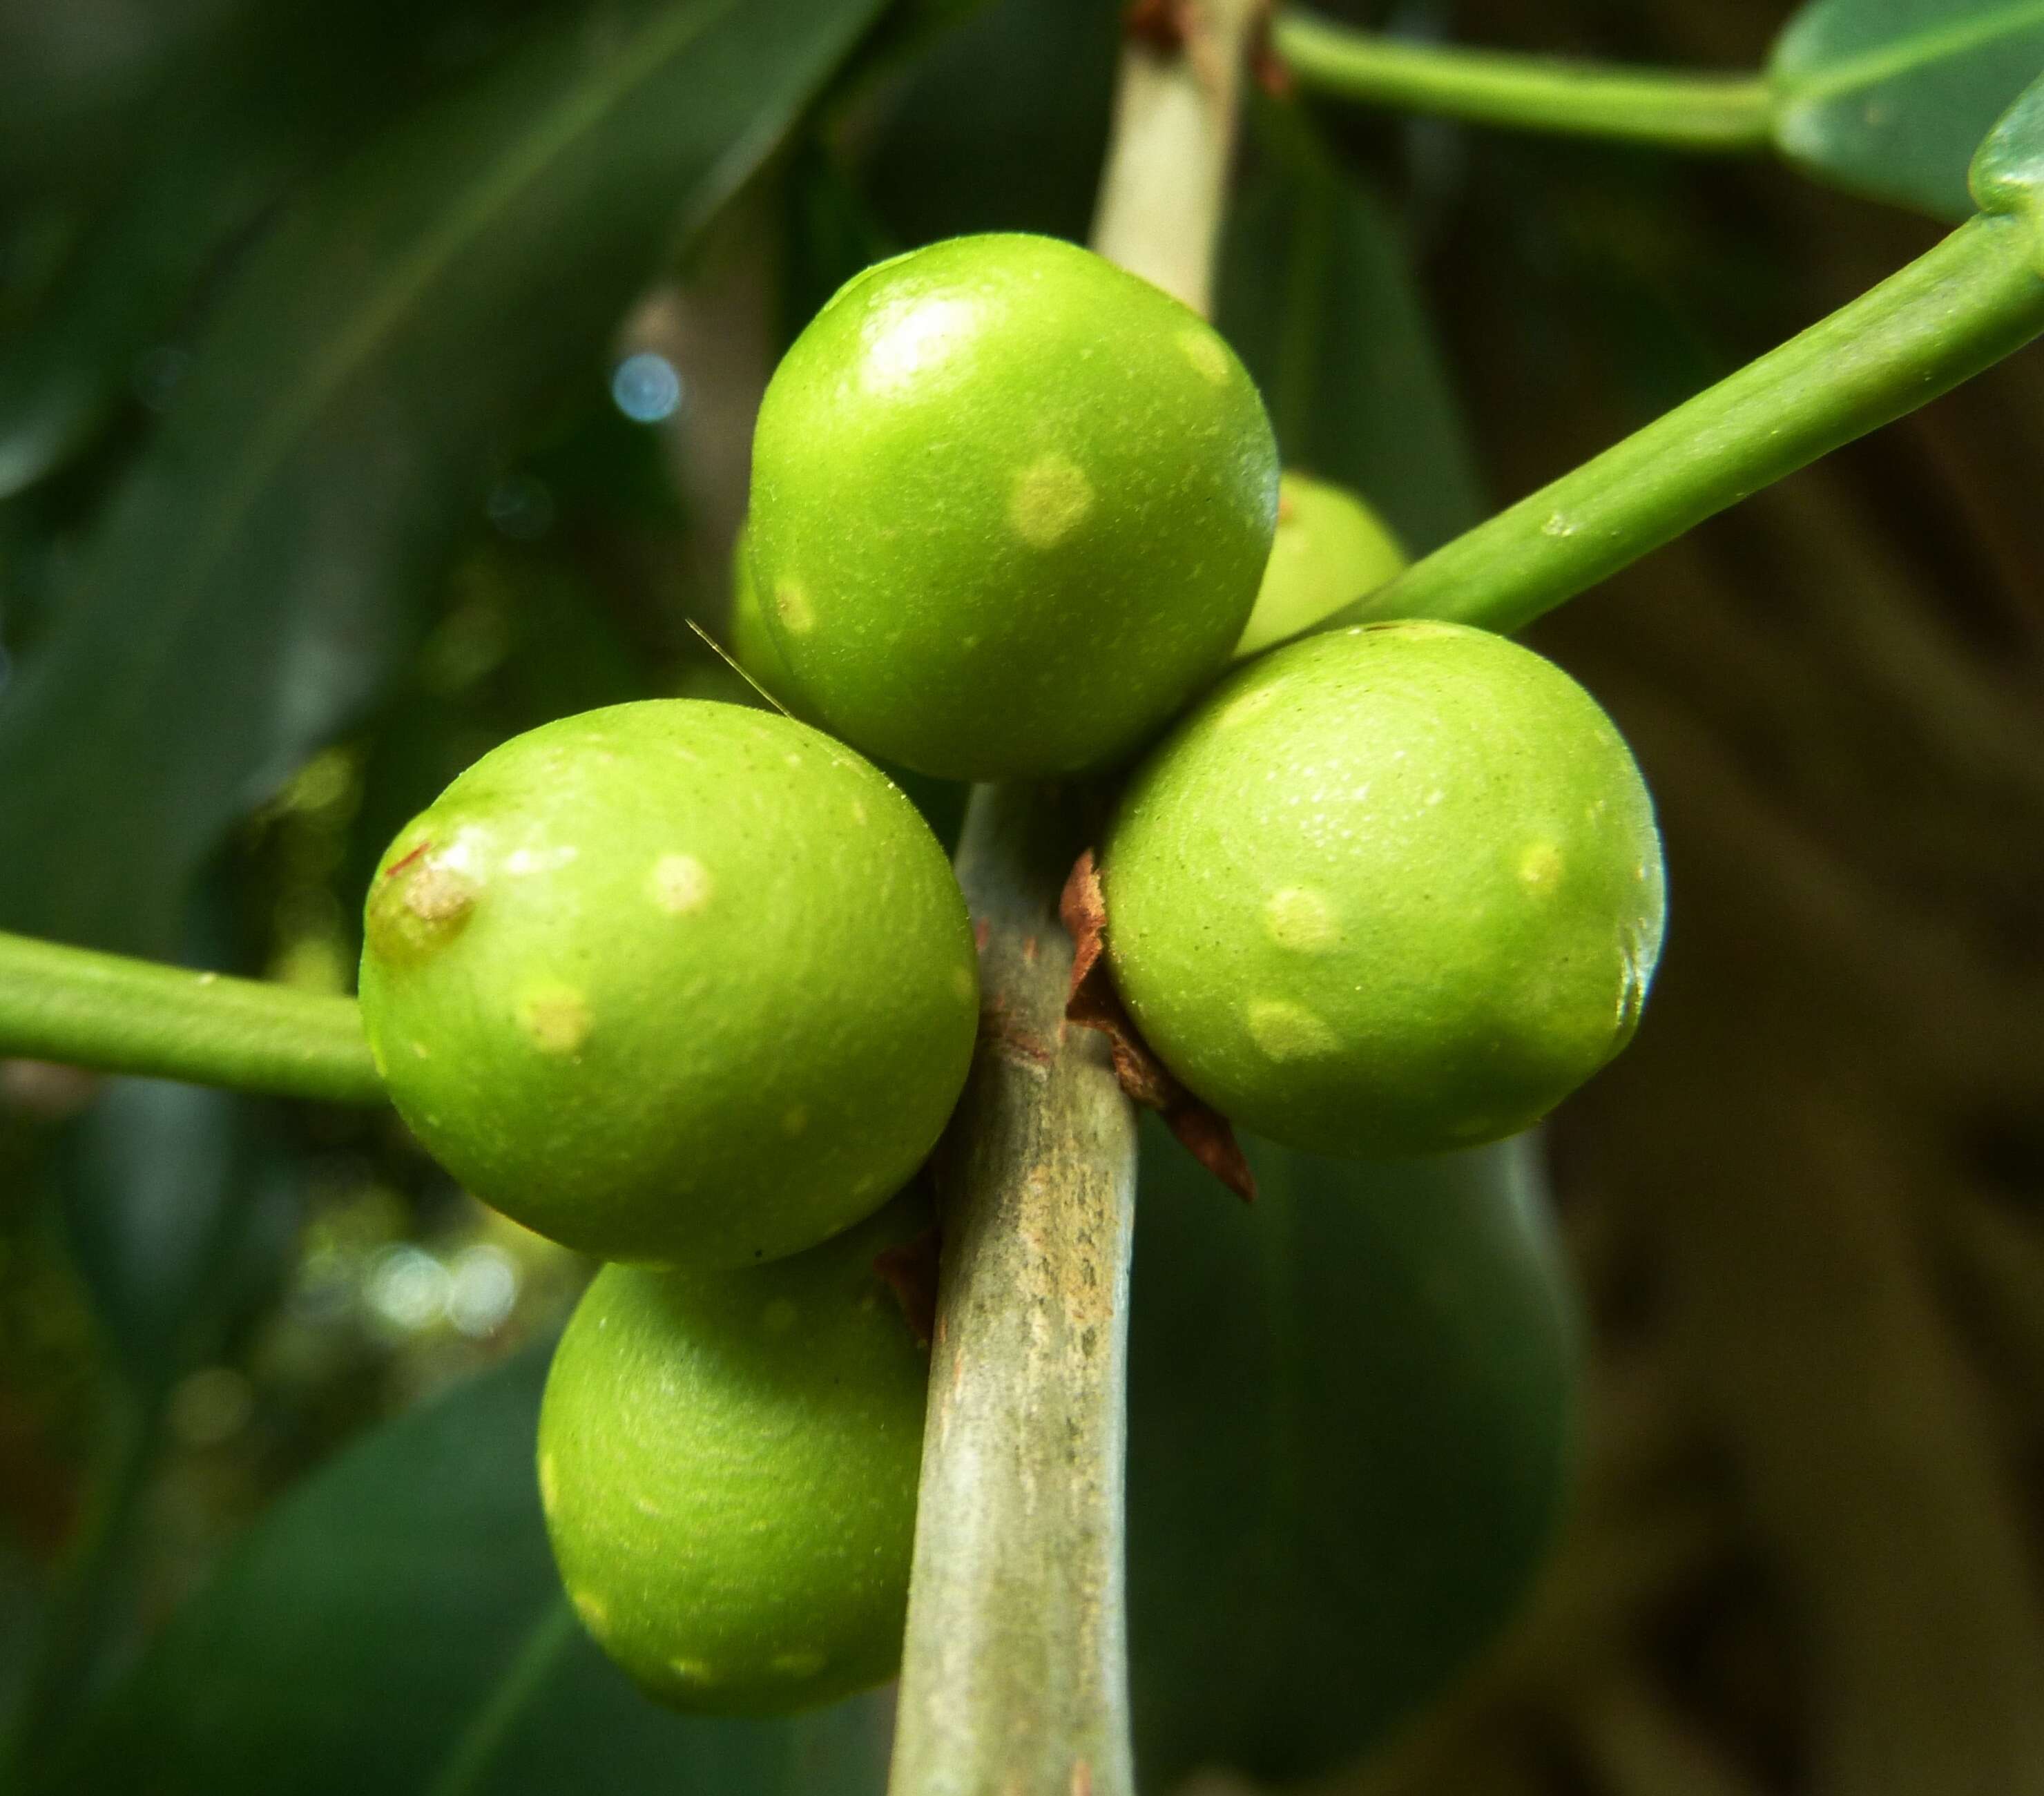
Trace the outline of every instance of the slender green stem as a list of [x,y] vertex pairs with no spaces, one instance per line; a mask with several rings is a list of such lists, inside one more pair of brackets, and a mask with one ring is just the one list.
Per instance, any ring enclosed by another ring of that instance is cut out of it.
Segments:
[[2044,285],[2037,233],[2019,217],[1988,214],[1968,222],[1917,260],[1854,302],[1580,467],[1417,562],[1394,581],[1330,616],[1323,629],[1389,617],[1431,617],[1511,632],[1749,494],[1950,389],[2044,331]]
[[1285,10],[1274,22],[1273,47],[1302,86],[1342,98],[1504,127],[1617,139],[1705,152],[1762,150],[1769,144],[1777,101],[1766,78],[1612,65],[1400,41]]
[[285,987],[200,973],[0,933],[0,1056],[52,1060],[98,1069],[349,1103],[379,1103],[385,1098],[355,1004],[348,999],[305,993]]

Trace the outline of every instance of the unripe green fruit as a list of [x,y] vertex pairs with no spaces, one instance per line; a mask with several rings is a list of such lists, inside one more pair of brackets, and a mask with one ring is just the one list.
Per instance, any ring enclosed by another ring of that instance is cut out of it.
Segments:
[[1237,660],[1262,651],[1308,630],[1333,612],[1386,583],[1408,565],[1397,538],[1366,505],[1346,489],[1288,470],[1281,477],[1277,524],[1271,552],[1251,616],[1235,650]]
[[728,627],[731,655],[744,673],[778,704],[799,715],[801,708],[793,677],[767,625],[751,570],[748,531],[742,528],[732,549],[731,571],[731,604]]
[[941,777],[977,778],[1073,773],[1130,752],[1225,664],[1251,608],[1275,522],[1278,466],[1270,425],[1250,377],[1212,327],[1158,289],[1087,251],[1049,238],[995,234],[951,240],[870,268],[843,287],[797,340],[772,379],[758,417],[751,505],[752,565],[771,632],[806,703],[861,750]]
[[557,721],[513,739],[482,758],[398,835],[371,882],[361,981],[362,1013],[378,1065],[398,1107],[429,1149],[477,1195],[541,1234],[603,1257],[728,1267],[801,1250],[872,1212],[933,1146],[962,1087],[978,1026],[977,963],[965,904],[941,849],[907,800],[875,769],[836,742],[789,719],[738,706],[672,699],[622,705]]
[[1139,768],[1103,850],[1108,955],[1118,989],[1151,1045],[1188,1088],[1242,1126],[1292,1146],[1339,1154],[1427,1153],[1493,1140],[1527,1127],[1615,1054],[1632,1034],[1660,948],[1663,918],[1662,864],[1650,800],[1627,746],[1595,702],[1560,669],[1499,636],[1439,623],[1374,624],[1309,638],[1259,658],[1217,689]]
[[607,1266],[590,1286],[560,1341],[548,1380],[538,1430],[538,1473],[548,1531],[564,1586],[589,1632],[652,1696],[686,1710],[736,1714],[786,1712],[831,1701],[891,1677],[901,1650],[928,1372],[926,1358],[873,1260],[928,1226],[928,1206],[905,1197],[859,1227],[805,1253],[732,1274]]

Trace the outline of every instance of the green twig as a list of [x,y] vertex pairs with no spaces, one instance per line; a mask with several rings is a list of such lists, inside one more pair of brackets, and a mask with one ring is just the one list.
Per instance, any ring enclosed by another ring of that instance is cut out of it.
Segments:
[[1774,90],[1765,76],[1715,75],[1489,52],[1393,40],[1289,11],[1279,13],[1273,27],[1273,47],[1301,86],[1342,98],[1499,126],[1608,138],[1704,152],[1746,152],[1769,145],[1777,103]]
[[1974,219],[1868,294],[1576,470],[1420,561],[1394,581],[1332,615],[1322,628],[1390,617],[1430,617],[1511,632],[1754,492],[1952,388],[2044,331],[2044,276],[2040,276],[2038,232],[2017,215],[1988,214]]
[[354,1001],[272,984],[187,970],[0,933],[0,1057],[45,1059],[110,1072],[167,1078],[278,1095],[365,1105],[385,1098]]

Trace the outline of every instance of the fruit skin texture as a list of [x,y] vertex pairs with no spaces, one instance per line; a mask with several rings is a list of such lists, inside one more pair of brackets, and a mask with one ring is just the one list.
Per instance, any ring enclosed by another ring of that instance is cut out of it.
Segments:
[[654,1697],[677,1708],[717,1714],[779,1713],[834,1700],[892,1676],[901,1652],[928,1370],[927,1360],[872,1259],[928,1226],[928,1205],[906,1195],[858,1228],[803,1254],[730,1274],[609,1265],[597,1275],[558,1346],[541,1406],[536,1462],[549,1535],[565,1587],[592,1637]]
[[541,1234],[604,1258],[731,1267],[809,1247],[875,1210],[930,1151],[962,1088],[978,1023],[976,957],[963,898],[936,840],[900,791],[855,754],[802,723],[741,706],[670,699],[617,706],[557,721],[513,739],[478,761],[398,835],[371,882],[361,981],[363,1022],[392,1098],[429,1149],[477,1195]]
[[1119,992],[1153,1047],[1187,1087],[1240,1125],[1290,1146],[1339,1155],[1423,1153],[1493,1141],[1529,1126],[1615,1054],[1631,1035],[1660,950],[1664,900],[1660,846],[1649,795],[1624,742],[1590,697],[1554,665],[1500,637],[1454,625],[1407,623],[1368,625],[1309,638],[1255,660],[1211,694],[1139,769],[1104,846],[1108,954]]
[[767,626],[751,570],[749,532],[742,529],[732,548],[731,569],[731,602],[728,628],[730,654],[746,674],[775,701],[799,717],[805,712],[793,676]]
[[1235,649],[1235,659],[1247,658],[1305,631],[1334,611],[1390,581],[1408,564],[1397,536],[1359,497],[1344,488],[1289,470],[1281,476],[1276,535],[1253,612]]
[[940,777],[968,779],[1070,773],[1110,762],[1134,750],[1226,663],[1253,604],[1274,528],[1278,463],[1269,423],[1251,378],[1212,327],[1165,293],[1085,250],[1048,238],[995,234],[951,240],[875,266],[847,284],[796,340],[768,386],[755,437],[750,525],[754,569],[770,628],[804,698],[861,750]]

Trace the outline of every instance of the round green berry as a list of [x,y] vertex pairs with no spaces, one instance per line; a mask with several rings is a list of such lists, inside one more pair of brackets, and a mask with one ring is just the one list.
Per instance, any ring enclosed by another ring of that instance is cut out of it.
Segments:
[[1244,658],[1303,633],[1331,613],[1385,584],[1407,566],[1404,551],[1393,533],[1361,499],[1341,487],[1288,470],[1281,476],[1277,524],[1271,552],[1251,615],[1235,649],[1236,659]]
[[1412,1154],[1470,1146],[1527,1127],[1614,1055],[1631,1034],[1660,950],[1663,871],[1651,802],[1625,743],[1594,701],[1560,669],[1500,636],[1436,623],[1372,624],[1310,638],[1258,658],[1212,693],[1138,770],[1103,849],[1108,953],[1120,995],[1155,1050],[1189,1088],[1242,1126],[1289,1146],[1337,1154]]
[[836,730],[865,751],[940,777],[973,778],[1071,773],[1131,752],[1224,666],[1252,607],[1274,528],[1278,468],[1270,428],[1253,382],[1213,328],[1166,294],[1088,251],[1051,238],[996,234],[951,240],[871,267],[843,288],[790,349],[765,394],[755,438],[751,515],[752,565],[769,626],[804,699]]
[[962,1087],[978,1026],[977,961],[964,902],[941,848],[901,792],[855,754],[801,723],[740,706],[672,699],[619,706],[556,721],[509,741],[478,761],[397,837],[374,877],[367,904],[360,1000],[371,1044],[394,1101],[428,1149],[478,1195],[542,1234],[605,1258],[728,1267],[800,1250],[870,1213],[933,1146]]
[[731,655],[746,675],[778,704],[799,715],[802,708],[792,675],[767,626],[751,570],[748,532],[742,528],[732,549],[728,631]]
[[536,1462],[547,1526],[564,1587],[590,1634],[652,1696],[686,1710],[739,1714],[786,1712],[831,1701],[890,1678],[901,1652],[927,1380],[927,1359],[873,1261],[928,1226],[928,1206],[905,1198],[855,1230],[805,1253],[734,1274],[610,1265],[597,1274],[558,1345],[541,1406]]

